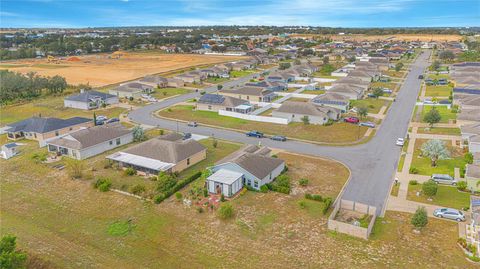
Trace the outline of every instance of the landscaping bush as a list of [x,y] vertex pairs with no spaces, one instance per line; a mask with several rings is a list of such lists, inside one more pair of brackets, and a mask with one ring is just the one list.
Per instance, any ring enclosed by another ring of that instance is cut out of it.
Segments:
[[309,180],[304,178],[303,178],[299,180],[299,185],[302,186],[307,186],[309,182]]
[[322,196],[317,194],[307,194],[309,193],[305,194],[305,199],[306,199],[322,202],[324,200]]
[[160,172],[158,176],[158,180],[157,191],[161,192],[165,192],[171,189],[176,185],[177,181],[175,177],[173,175],[165,173],[166,172]]
[[265,193],[267,193],[269,189],[268,188],[266,185],[262,185],[260,188],[260,192]]
[[219,208],[218,212],[218,216],[222,219],[229,219],[233,217],[234,215],[234,210],[233,206],[229,203],[223,203]]
[[324,202],[324,207],[322,211],[323,215],[325,215],[326,214],[333,203],[333,199],[330,197],[326,197],[328,198],[325,198],[323,202]]
[[162,201],[166,199],[165,195],[162,193],[155,195],[153,200],[154,200],[155,203],[158,204],[162,202]]
[[16,243],[16,237],[12,235],[3,235],[0,241],[0,268],[10,269],[22,268],[26,268],[25,264],[27,260],[27,255],[23,252],[18,249]]
[[268,190],[270,190],[286,194],[289,194],[291,189],[289,176],[285,174],[281,174],[271,183],[265,185],[270,189]]
[[130,176],[136,175],[137,172],[134,168],[130,167],[126,169],[125,168],[125,172],[124,170],[125,175]]
[[138,195],[146,191],[146,190],[145,186],[144,186],[140,184],[136,184],[138,185],[134,185],[131,189],[131,193],[136,194],[134,195]]
[[[182,180],[176,181],[176,184],[171,185],[171,180],[168,178],[173,178],[171,174],[166,176],[162,179],[163,183],[162,184],[160,188],[160,183],[157,187],[157,190],[162,193],[156,195],[154,199],[155,203],[160,203],[164,200],[180,190],[181,189],[188,184],[192,182],[201,176],[202,176],[202,171],[201,173],[200,171]],[[207,197],[208,195],[208,190],[204,188],[204,196],[206,191]],[[171,186],[167,189],[166,186]],[[159,182],[161,181],[159,177]]]
[[301,209],[305,209],[306,207],[306,202],[302,200],[298,202],[299,205]]
[[34,153],[33,155],[32,153],[31,159],[35,161],[37,163],[43,162],[47,160],[47,153]]
[[426,207],[418,207],[416,211],[412,217],[411,222],[412,225],[417,228],[422,228],[426,226],[428,222],[427,212],[425,208]]
[[221,194],[220,201],[221,202],[225,202],[226,201],[225,198],[224,194]]
[[457,189],[461,191],[465,191],[467,188],[467,182],[465,181],[459,181],[457,184]]
[[105,178],[98,178],[96,182],[95,182],[93,186],[97,189],[102,192],[106,192],[109,191],[112,184],[110,180],[111,179]]
[[419,172],[419,170],[415,167],[411,166],[413,167],[410,167],[409,172],[411,174],[418,174]]
[[409,185],[417,185],[418,183],[418,181],[416,180],[410,180],[409,183]]
[[438,188],[438,184],[431,180],[428,181],[422,184],[422,191],[424,195],[431,197],[436,195]]
[[473,154],[471,152],[467,152],[464,156],[465,161],[469,164],[472,164],[473,162]]
[[182,193],[178,192],[177,193],[176,191],[175,196],[177,200],[182,200],[183,196]]
[[203,213],[204,211],[205,210],[201,207],[197,207],[197,212],[199,213]]

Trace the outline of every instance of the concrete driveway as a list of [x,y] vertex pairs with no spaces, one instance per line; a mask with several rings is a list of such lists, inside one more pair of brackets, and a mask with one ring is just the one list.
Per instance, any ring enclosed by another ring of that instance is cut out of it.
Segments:
[[[401,147],[396,146],[395,142],[398,137],[405,137],[410,119],[420,90],[421,82],[418,78],[429,64],[428,60],[431,52],[429,51],[421,54],[411,66],[411,70],[406,77],[397,97],[379,128],[374,138],[367,143],[359,145],[344,147],[326,146],[296,141],[279,142],[268,139],[259,139],[246,137],[244,133],[201,126],[195,128],[189,127],[183,123],[157,118],[152,113],[158,110],[190,99],[199,97],[199,93],[191,93],[173,98],[137,109],[129,114],[129,118],[137,123],[174,130],[178,127],[179,131],[195,133],[201,135],[213,136],[217,138],[250,144],[260,144],[297,153],[331,158],[345,164],[351,170],[352,176],[345,189],[342,198],[355,201],[377,207],[377,214],[382,214],[397,167]],[[246,82],[251,79],[252,75],[237,80],[225,83],[224,88],[237,86]],[[216,91],[216,85],[206,89],[207,93]],[[357,128],[352,125],[352,129]]]

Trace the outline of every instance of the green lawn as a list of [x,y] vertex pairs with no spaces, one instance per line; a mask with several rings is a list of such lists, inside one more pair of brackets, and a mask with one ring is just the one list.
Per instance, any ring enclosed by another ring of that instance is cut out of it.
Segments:
[[292,97],[293,98],[289,98],[287,101],[302,102],[307,102],[311,99],[306,98]]
[[448,128],[438,127],[435,127],[431,128],[418,128],[418,133],[430,134],[449,135],[461,135],[461,132],[459,128]]
[[320,78],[333,79],[339,79],[340,77],[333,76],[324,74],[319,71],[315,72],[311,75],[314,77]]
[[319,95],[325,93],[325,91],[323,90],[305,90],[300,93],[304,94],[308,94]]
[[219,113],[208,111],[193,111],[194,106],[187,106],[183,105],[173,107],[159,112],[159,115],[168,118],[174,118],[186,121],[195,121],[206,124],[220,126],[245,131],[252,130],[256,130],[273,135],[282,135],[294,138],[319,142],[332,143],[342,143],[353,142],[363,137],[368,127],[360,127],[342,122],[336,123],[330,126],[311,125],[306,125],[302,123],[291,123],[287,126],[281,124],[277,124],[251,121],[230,117],[217,115]]
[[437,160],[437,167],[432,167],[430,158],[421,157],[421,145],[428,140],[422,139],[417,139],[415,143],[415,148],[411,165],[411,167],[414,167],[418,169],[418,174],[423,175],[431,176],[433,174],[448,174],[454,177],[454,168],[456,167],[461,169],[465,167],[466,163],[461,149],[451,145],[451,141],[447,140],[444,140],[445,143],[450,152],[450,159],[442,160]]
[[192,91],[187,89],[181,88],[162,88],[160,89],[155,89],[155,92],[152,94],[150,94],[154,97],[159,100],[162,99],[177,95],[181,95],[186,94],[192,92]]
[[433,80],[438,79],[436,80],[441,79],[450,79],[450,78],[449,74],[429,74],[428,77],[429,78]]
[[351,100],[350,102],[350,106],[353,107],[367,107],[369,113],[377,114],[380,110],[382,106],[388,106],[391,101],[381,99],[371,98],[366,98],[368,99],[355,100]]
[[415,195],[421,190],[422,184],[416,185],[409,185],[408,190],[407,199],[418,202],[452,208],[461,209],[469,206],[470,202],[470,194],[466,192],[462,192],[458,191],[456,187],[442,185],[438,185],[438,190],[436,195],[432,197],[432,201],[429,201],[427,196],[420,194],[420,196]]
[[209,83],[216,84],[225,82],[230,80],[230,78],[214,77],[209,77],[203,82]]
[[425,96],[434,97],[449,97],[453,89],[453,87],[448,85],[440,86],[442,85],[433,86],[435,85],[427,85],[426,87],[426,91]]
[[258,72],[258,70],[234,70],[230,72],[230,77],[233,78],[243,77],[254,73]]
[[397,83],[393,82],[377,82],[379,81],[370,83],[370,88],[387,88],[393,91],[395,91],[396,87],[397,87]]
[[405,75],[405,71],[398,71],[398,72],[393,69],[386,71],[384,71],[385,75],[389,76],[393,78],[401,78]]
[[453,113],[451,109],[449,109],[445,106],[423,106],[423,109],[420,116],[421,122],[425,122],[424,119],[424,115],[434,108],[440,113],[441,118],[440,123],[448,123],[450,119],[451,120],[452,120],[456,119],[457,115],[456,113]]

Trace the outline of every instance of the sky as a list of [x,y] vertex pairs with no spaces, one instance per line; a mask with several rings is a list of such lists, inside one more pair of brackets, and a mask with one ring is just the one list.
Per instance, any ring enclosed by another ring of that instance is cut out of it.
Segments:
[[480,26],[480,0],[0,0],[0,27],[25,27],[34,28],[53,27],[72,28],[126,26],[172,26],[237,25],[312,26],[337,27],[461,27]]

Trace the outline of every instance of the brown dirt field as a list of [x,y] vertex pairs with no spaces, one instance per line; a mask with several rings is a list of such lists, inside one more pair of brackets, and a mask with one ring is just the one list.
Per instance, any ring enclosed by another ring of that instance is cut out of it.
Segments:
[[382,40],[403,41],[456,41],[460,41],[463,37],[459,35],[452,35],[430,34],[406,34],[384,35],[364,35],[360,34],[350,35],[325,35],[303,34],[294,34],[290,37],[327,37],[332,39],[335,41],[378,41]]
[[3,62],[0,65],[0,69],[7,69],[18,72],[27,73],[32,71],[36,72],[40,75],[49,76],[59,75],[65,77],[68,83],[74,85],[82,83],[88,83],[92,86],[98,87],[136,79],[150,74],[154,74],[201,65],[206,65],[236,60],[246,58],[240,57],[209,55],[185,54],[165,54],[150,51],[146,52],[125,53],[119,59],[109,58],[110,54],[101,54],[82,56],[78,56],[81,61],[67,61],[68,58],[61,59],[58,64],[54,63],[48,63],[46,59],[31,59]]

